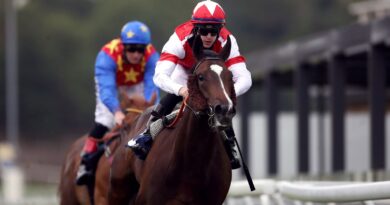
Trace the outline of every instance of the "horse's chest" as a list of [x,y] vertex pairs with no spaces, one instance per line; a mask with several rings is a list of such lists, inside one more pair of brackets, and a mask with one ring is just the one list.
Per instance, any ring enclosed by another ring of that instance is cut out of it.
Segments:
[[215,204],[216,199],[221,198],[223,198],[219,188],[217,186],[216,188],[216,183],[207,183],[196,181],[186,181],[184,180],[175,187],[176,192],[173,196],[172,198],[176,201],[180,202],[182,204]]

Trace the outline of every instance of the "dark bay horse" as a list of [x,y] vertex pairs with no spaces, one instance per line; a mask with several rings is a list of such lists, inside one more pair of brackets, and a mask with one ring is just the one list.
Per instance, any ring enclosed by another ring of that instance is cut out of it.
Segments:
[[[231,125],[235,110],[236,99],[231,72],[225,67],[225,61],[230,53],[230,38],[219,54],[212,51],[202,49],[200,39],[196,38],[194,42],[193,52],[198,62],[188,80],[189,96],[185,103],[185,107],[182,117],[173,128],[162,130],[155,139],[152,147],[145,161],[139,160],[130,149],[120,145],[114,158],[111,170],[111,181],[109,193],[109,204],[114,205],[140,204],[153,205],[221,205],[225,199],[231,182],[231,165],[225,150],[220,130]],[[142,114],[138,120],[131,125],[130,130],[127,134],[128,138],[136,136],[145,128],[145,124],[149,118],[151,109]]]
[[[86,186],[77,186],[75,183],[78,167],[81,161],[80,154],[85,140],[87,136],[83,136],[75,141],[68,152],[62,168],[59,188],[60,202],[61,205],[71,205],[90,204],[90,200],[87,191]],[[148,107],[153,105],[156,101],[157,95],[153,95],[151,101],[146,101],[143,96],[135,95],[129,97],[124,92],[120,92],[120,96],[121,108],[127,112],[124,122],[125,125],[129,125]],[[107,199],[107,193],[109,178],[109,172],[111,164],[111,158],[103,157],[100,158],[96,172],[96,180],[94,194],[95,205],[99,205],[108,204]],[[113,155],[121,141],[115,140],[109,147]],[[113,130],[114,133],[117,130]]]

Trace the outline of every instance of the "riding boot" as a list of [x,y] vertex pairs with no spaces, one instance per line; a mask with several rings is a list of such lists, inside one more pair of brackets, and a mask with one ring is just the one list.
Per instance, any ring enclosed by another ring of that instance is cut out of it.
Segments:
[[80,163],[76,178],[76,184],[79,185],[85,185],[89,182],[90,182],[94,175],[93,172],[93,167],[90,162],[93,155],[97,150],[97,143],[96,139],[90,136],[86,139],[81,155],[81,163]]
[[223,131],[226,133],[226,138],[224,142],[225,148],[227,153],[230,160],[232,169],[237,169],[241,167],[240,161],[239,161],[237,153],[235,149],[235,143],[234,139],[235,135],[233,128],[231,126]]
[[136,156],[140,158],[141,160],[145,160],[147,155],[151,148],[152,142],[153,144],[153,139],[150,132],[150,125],[155,121],[163,117],[165,113],[165,108],[160,104],[158,104],[153,110],[151,113],[149,120],[147,121],[146,128],[141,134],[132,139],[128,142],[127,146],[132,149]]

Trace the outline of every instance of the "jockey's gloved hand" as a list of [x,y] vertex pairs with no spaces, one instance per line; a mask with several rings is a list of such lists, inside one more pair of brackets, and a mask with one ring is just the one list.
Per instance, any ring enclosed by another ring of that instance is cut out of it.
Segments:
[[184,98],[186,98],[188,95],[188,88],[186,87],[181,87],[179,91],[179,95],[183,97]]
[[114,115],[115,123],[118,125],[122,125],[122,123],[125,117],[125,114],[120,110],[119,110],[115,112]]

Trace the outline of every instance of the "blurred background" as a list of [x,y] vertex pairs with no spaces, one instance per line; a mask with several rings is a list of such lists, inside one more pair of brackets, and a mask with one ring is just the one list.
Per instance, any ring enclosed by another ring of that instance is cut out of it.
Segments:
[[[153,45],[160,51],[176,26],[188,20],[197,1],[183,0],[146,1],[124,0],[6,0],[0,2],[0,66],[0,136],[0,143],[13,141],[17,148],[17,161],[25,174],[27,181],[35,183],[49,183],[55,186],[59,179],[58,173],[66,152],[72,142],[90,130],[94,117],[95,99],[93,77],[95,57],[102,46],[111,39],[119,36],[122,25],[131,20],[139,20],[144,22],[151,28]],[[224,9],[227,15],[227,27],[237,38],[241,53],[252,61],[255,53],[290,41],[344,26],[356,22],[357,17],[350,13],[350,6],[355,0],[239,0],[217,1]],[[7,21],[14,22],[15,28],[12,40],[16,41],[17,75],[17,97],[16,106],[18,110],[17,131],[12,133],[18,137],[7,136],[6,125],[6,109],[16,109],[7,107],[6,95],[6,41]],[[247,98],[254,107],[249,112],[265,110],[262,91],[252,88],[248,94],[253,97]],[[286,109],[292,106],[290,92],[282,94],[288,99],[281,102]],[[12,2],[15,13],[10,14],[10,8],[5,6],[7,1]],[[268,176],[267,171],[255,171],[257,177]],[[251,67],[251,71],[263,69]],[[14,15],[11,21],[7,15]]]

